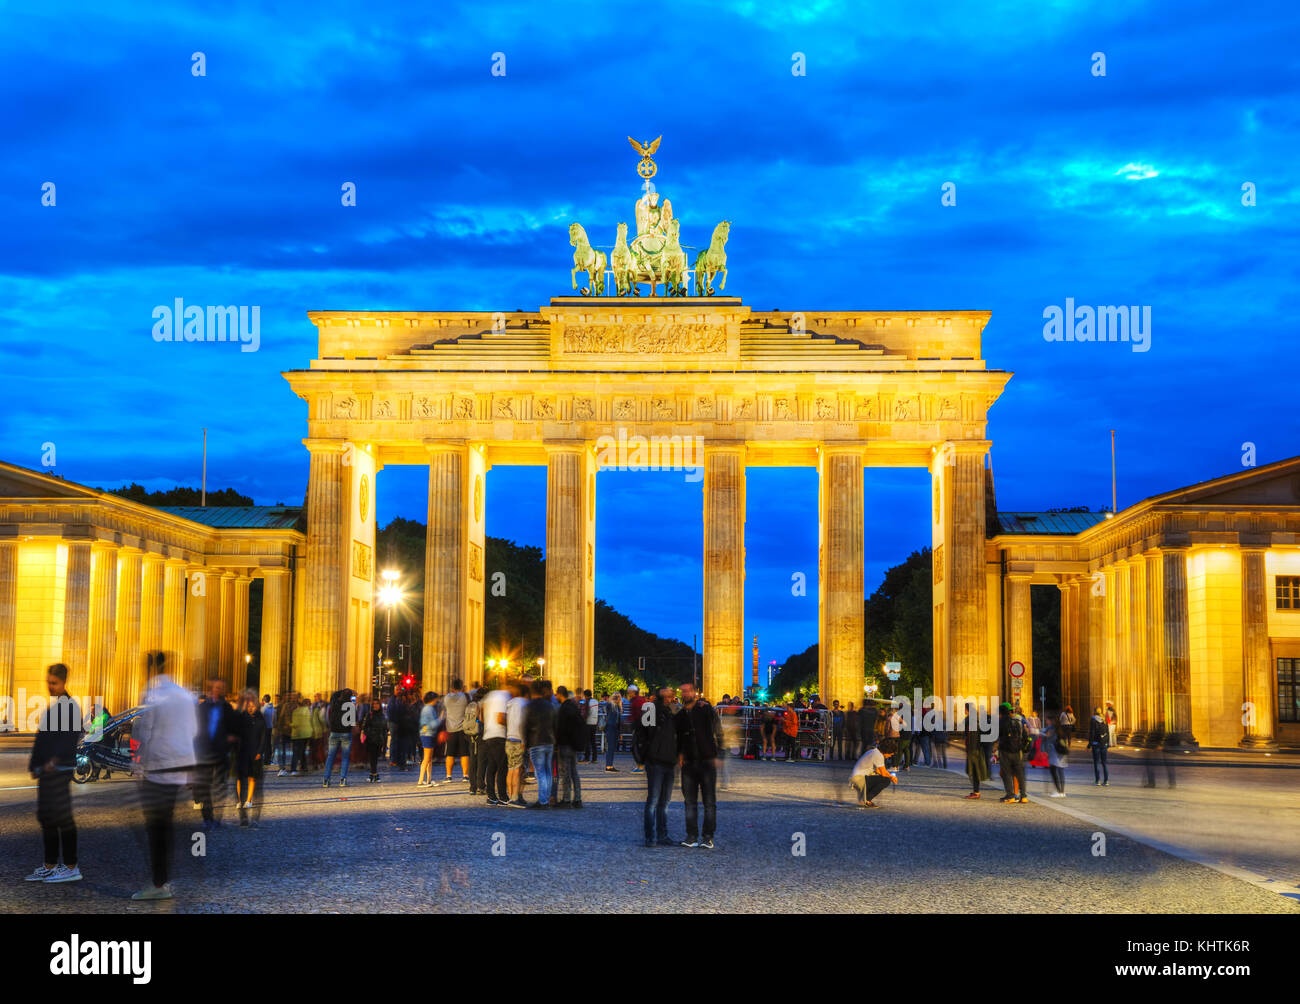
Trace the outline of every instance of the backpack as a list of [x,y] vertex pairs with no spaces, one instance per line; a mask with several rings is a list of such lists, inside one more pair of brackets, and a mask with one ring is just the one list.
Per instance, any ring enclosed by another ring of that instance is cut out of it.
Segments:
[[475,701],[470,701],[466,706],[462,730],[465,735],[470,737],[479,735],[480,725],[478,716],[479,712],[479,704]]

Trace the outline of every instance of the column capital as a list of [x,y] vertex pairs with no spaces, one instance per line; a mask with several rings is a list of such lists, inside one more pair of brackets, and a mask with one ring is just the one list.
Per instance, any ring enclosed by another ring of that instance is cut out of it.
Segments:
[[351,440],[340,440],[313,438],[304,438],[301,442],[311,453],[343,453],[350,444]]
[[855,455],[861,458],[865,458],[866,444],[862,443],[846,443],[824,442],[818,445],[817,450],[824,455]]
[[702,446],[706,455],[727,454],[736,454],[742,457],[746,454],[747,446],[746,442],[735,440],[718,440],[710,441],[706,440]]
[[568,440],[556,439],[543,440],[543,448],[548,457],[553,454],[583,453],[592,450],[594,447],[592,443],[584,439]]

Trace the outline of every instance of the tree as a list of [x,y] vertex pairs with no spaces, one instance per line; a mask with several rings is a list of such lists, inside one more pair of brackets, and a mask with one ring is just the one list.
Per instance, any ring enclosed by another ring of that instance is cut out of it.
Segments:
[[228,507],[251,506],[255,504],[253,499],[230,488],[206,492],[206,500],[199,488],[177,486],[169,490],[149,491],[137,483],[118,488],[96,490],[116,495],[131,501],[155,507],[199,507],[205,500],[208,507]]

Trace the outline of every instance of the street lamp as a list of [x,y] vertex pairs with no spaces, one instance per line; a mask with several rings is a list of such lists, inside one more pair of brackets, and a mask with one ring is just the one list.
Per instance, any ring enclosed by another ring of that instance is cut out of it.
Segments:
[[379,591],[379,598],[386,608],[386,643],[384,649],[384,661],[389,663],[391,654],[391,616],[393,608],[401,601],[402,595],[401,589],[397,582],[400,573],[394,569],[384,569],[381,574],[386,583]]

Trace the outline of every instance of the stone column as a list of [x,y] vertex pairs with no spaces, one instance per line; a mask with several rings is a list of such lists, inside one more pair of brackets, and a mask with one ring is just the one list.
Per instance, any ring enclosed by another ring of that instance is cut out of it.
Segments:
[[[1031,585],[1029,575],[1011,573],[1005,577],[1006,600],[1008,611],[1008,675],[1011,662],[1020,661],[1026,666],[1020,694],[1021,707],[1027,715],[1035,705],[1035,694],[1033,678],[1032,645]],[[1008,693],[1014,695],[1014,680],[1008,676]]]
[[141,604],[139,648],[142,653],[163,649],[165,592],[165,562],[161,556],[147,553],[141,557]]
[[426,535],[422,688],[446,693],[454,677],[461,676],[465,657],[463,642],[466,606],[468,559],[466,488],[467,446],[454,444],[429,446],[428,530]]
[[1275,727],[1277,705],[1267,623],[1267,582],[1265,558],[1266,550],[1263,546],[1241,545],[1242,569],[1243,625],[1242,632],[1243,654],[1243,700],[1249,705],[1244,716],[1246,720],[1241,747],[1275,749]]
[[0,696],[14,696],[15,704],[12,715],[3,717],[0,722],[12,726],[17,725],[14,721],[22,711],[16,707],[16,697],[14,693],[14,674],[16,642],[18,558],[18,542],[12,539],[0,540]]
[[829,708],[833,700],[861,702],[864,682],[864,486],[863,455],[860,447],[822,446],[819,463],[819,512],[821,567],[819,571],[819,631],[820,697]]
[[1103,569],[1099,568],[1091,572],[1086,582],[1087,596],[1087,618],[1088,674],[1086,692],[1088,696],[1086,709],[1078,715],[1083,722],[1091,717],[1095,708],[1104,707],[1106,692],[1106,578]]
[[1151,731],[1145,652],[1147,643],[1146,620],[1146,600],[1145,561],[1140,555],[1131,559],[1128,565],[1129,573],[1128,609],[1129,613],[1129,685],[1132,731],[1129,736],[1129,743],[1135,746],[1142,746],[1147,742]]
[[89,681],[89,665],[91,606],[92,543],[79,541],[67,544],[62,662],[69,667],[69,688],[75,693],[86,694]]
[[140,648],[142,628],[142,552],[136,548],[123,548],[120,553],[116,631],[117,645],[114,669],[107,689],[108,709],[115,713],[128,709],[140,701],[142,694],[137,685],[137,674],[142,677],[140,670]]
[[237,573],[233,581],[233,647],[230,666],[232,688],[241,690],[248,686],[249,666],[249,640],[248,636],[250,575]]
[[1060,667],[1060,691],[1062,708],[1067,704],[1072,704],[1071,693],[1075,677],[1073,639],[1075,613],[1072,608],[1072,596],[1070,584],[1064,581],[1058,581],[1060,618],[1059,633]]
[[1111,692],[1111,699],[1115,706],[1117,719],[1116,742],[1126,743],[1134,725],[1129,700],[1130,665],[1129,636],[1129,607],[1130,585],[1129,569],[1126,561],[1119,560],[1114,570],[1113,622],[1114,682]]
[[232,692],[239,685],[239,677],[234,668],[237,656],[242,662],[242,652],[237,652],[236,633],[235,573],[223,570],[220,574],[220,619],[217,675],[226,682],[228,691]]
[[1088,583],[1086,578],[1071,580],[1070,587],[1073,628],[1072,684],[1068,699],[1077,719],[1092,711],[1086,706],[1088,701]]
[[88,665],[88,688],[86,696],[92,700],[106,698],[111,675],[113,671],[116,647],[116,619],[118,572],[118,554],[116,545],[97,542],[93,547],[91,590],[90,642]]
[[1188,595],[1186,566],[1187,552],[1186,547],[1165,547],[1163,553],[1164,644],[1170,708],[1171,732],[1169,740],[1172,745],[1197,746],[1191,727],[1190,658]]
[[260,669],[259,686],[263,693],[284,693],[290,686],[285,674],[287,667],[285,659],[289,617],[288,593],[289,573],[288,569],[272,568],[264,570],[261,629]]
[[329,693],[338,688],[345,665],[347,576],[348,558],[348,480],[343,461],[344,443],[305,441],[311,455],[308,492],[308,517],[302,657],[294,686],[310,699],[316,692]]
[[966,696],[997,695],[999,676],[989,664],[988,637],[987,582],[985,572],[985,458],[988,442],[946,444],[936,459],[942,470],[943,547],[945,552],[948,579],[944,629],[949,640],[948,694]]
[[207,659],[210,631],[209,607],[219,603],[219,593],[210,596],[210,582],[206,570],[200,566],[187,564],[184,571],[185,605],[185,639],[184,672],[178,679],[182,686],[192,690],[199,690],[205,685],[208,674]]
[[183,683],[187,677],[186,666],[186,611],[188,584],[186,563],[179,559],[169,559],[164,563],[162,609],[162,627],[161,650],[166,653],[169,674],[178,682]]
[[587,666],[588,604],[588,582],[594,579],[594,539],[588,538],[588,527],[595,525],[588,517],[594,490],[594,456],[585,444],[547,444],[546,574],[544,650],[547,676],[558,686],[589,686],[594,667]]
[[746,502],[745,451],[743,445],[706,445],[704,453],[704,612],[702,686],[707,699],[715,704],[723,694],[744,693],[744,580],[745,558],[744,531]]
[[1145,604],[1146,624],[1145,675],[1147,679],[1148,709],[1148,724],[1147,743],[1152,746],[1162,744],[1168,730],[1168,709],[1166,703],[1167,688],[1165,675],[1167,666],[1164,650],[1163,590],[1163,560],[1158,549],[1144,553]]

